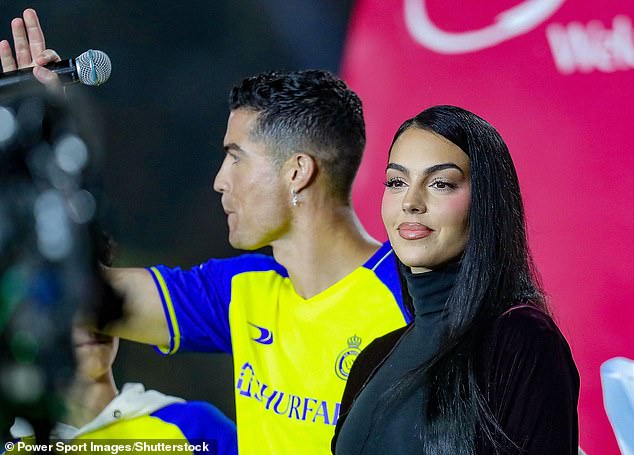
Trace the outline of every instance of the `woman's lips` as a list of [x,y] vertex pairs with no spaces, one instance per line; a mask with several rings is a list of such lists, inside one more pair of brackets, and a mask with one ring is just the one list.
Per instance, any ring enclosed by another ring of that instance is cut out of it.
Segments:
[[416,240],[425,238],[431,234],[433,230],[426,226],[422,224],[418,223],[401,223],[397,229],[399,234],[403,239],[410,240]]

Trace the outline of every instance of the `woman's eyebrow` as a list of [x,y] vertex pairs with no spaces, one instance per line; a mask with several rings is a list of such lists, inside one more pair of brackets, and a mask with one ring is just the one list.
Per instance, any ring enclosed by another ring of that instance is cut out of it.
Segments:
[[[454,163],[449,162],[447,163],[443,163],[431,166],[425,169],[424,172],[425,175],[429,175],[442,170],[447,169],[455,169],[464,175],[464,171],[460,167]],[[386,170],[391,169],[407,174],[409,173],[409,170],[405,167],[397,163],[388,163]]]
[[386,170],[391,169],[407,174],[408,172],[407,168],[397,163],[388,163],[386,167]]
[[436,172],[446,169],[455,169],[459,171],[460,173],[464,175],[464,171],[457,165],[454,163],[449,162],[447,163],[443,163],[428,167],[424,172],[426,176]]

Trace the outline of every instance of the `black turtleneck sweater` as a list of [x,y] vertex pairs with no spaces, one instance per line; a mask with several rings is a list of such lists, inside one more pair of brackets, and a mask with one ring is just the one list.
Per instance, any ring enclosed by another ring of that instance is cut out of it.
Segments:
[[[453,264],[443,269],[417,274],[406,272],[408,290],[412,298],[415,311],[415,317],[392,350],[375,372],[371,380],[357,397],[342,429],[337,442],[337,454],[409,454],[421,452],[420,429],[423,423],[427,389],[425,385],[418,387],[410,394],[386,411],[381,405],[386,397],[381,398],[386,391],[409,371],[418,367],[431,358],[438,350],[439,337],[448,311],[445,306],[456,277],[458,265]],[[370,432],[374,424],[381,428],[381,432]]]
[[[525,455],[576,455],[578,450],[578,425],[577,408],[579,389],[579,376],[567,342],[549,315],[531,305],[517,305],[496,318],[484,334],[474,359],[477,383],[494,417],[506,435],[521,448],[514,453]],[[455,266],[446,270],[406,276],[407,284],[415,305],[415,318],[412,324],[376,339],[361,352],[351,369],[341,403],[341,410],[332,442],[332,451],[337,455],[381,454],[400,455],[422,453],[419,429],[424,428],[428,390],[424,383],[412,393],[397,400],[392,408],[384,409],[380,398],[407,372],[428,360],[437,352],[440,333],[451,309],[444,306],[456,276]],[[476,426],[475,455],[492,455],[498,452]]]

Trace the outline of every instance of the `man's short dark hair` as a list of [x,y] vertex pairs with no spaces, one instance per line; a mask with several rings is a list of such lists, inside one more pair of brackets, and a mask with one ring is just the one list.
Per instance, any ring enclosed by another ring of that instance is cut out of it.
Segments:
[[361,100],[342,80],[327,71],[315,70],[288,72],[270,72],[247,78],[232,89],[230,96],[230,110],[245,108],[259,113],[256,125],[251,133],[255,139],[267,142],[271,148],[274,161],[280,166],[296,152],[305,152],[316,159],[329,182],[333,196],[349,203],[352,184],[360,164],[366,140]]

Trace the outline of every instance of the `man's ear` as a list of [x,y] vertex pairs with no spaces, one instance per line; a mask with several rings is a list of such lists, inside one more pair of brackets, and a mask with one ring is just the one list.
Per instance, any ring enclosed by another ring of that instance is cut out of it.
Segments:
[[309,154],[302,152],[296,152],[289,160],[289,171],[291,178],[291,184],[295,191],[299,193],[308,186],[316,179],[318,171],[318,167],[316,159]]

